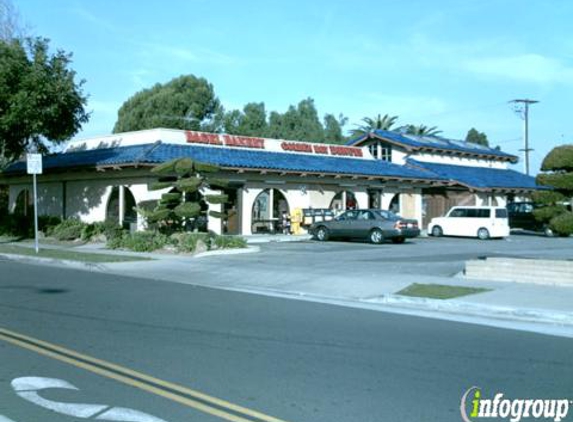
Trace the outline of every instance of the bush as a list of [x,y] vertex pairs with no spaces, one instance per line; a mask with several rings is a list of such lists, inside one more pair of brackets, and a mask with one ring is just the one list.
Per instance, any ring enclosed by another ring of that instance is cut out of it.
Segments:
[[217,236],[215,239],[215,243],[216,247],[220,249],[243,248],[247,247],[247,243],[245,239],[241,237],[235,236]]
[[0,235],[22,237],[26,238],[30,238],[34,236],[34,225],[32,216],[26,216],[19,214],[8,214],[0,217]]
[[62,223],[62,219],[60,217],[54,216],[43,215],[38,217],[38,230],[42,232],[46,236],[52,236],[53,231],[58,225]]
[[171,236],[171,239],[178,252],[188,253],[192,253],[196,250],[198,241],[202,241],[206,246],[208,251],[211,249],[213,236],[209,233],[190,232],[188,233],[176,233]]
[[564,212],[551,220],[549,225],[551,229],[556,234],[560,236],[568,236],[573,234],[573,212]]
[[165,235],[158,232],[147,231],[145,232],[136,232],[122,236],[122,242],[121,240],[122,247],[138,252],[151,252],[165,247],[169,242],[169,238]]
[[85,241],[89,241],[98,236],[105,236],[106,240],[109,240],[117,236],[121,236],[124,230],[116,223],[110,220],[106,220],[105,222],[97,222],[86,225],[82,230],[81,239]]
[[86,223],[81,222],[78,218],[70,218],[65,220],[53,228],[52,232],[52,236],[58,240],[62,241],[67,240],[73,240],[80,239]]

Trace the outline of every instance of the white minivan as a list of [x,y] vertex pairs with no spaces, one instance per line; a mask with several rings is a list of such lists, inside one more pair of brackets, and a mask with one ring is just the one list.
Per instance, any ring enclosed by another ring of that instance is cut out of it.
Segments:
[[483,240],[491,238],[501,238],[509,236],[510,232],[507,209],[503,207],[483,206],[457,206],[450,209],[445,217],[439,217],[431,219],[428,229],[428,233],[437,237],[444,235],[453,236],[476,237]]

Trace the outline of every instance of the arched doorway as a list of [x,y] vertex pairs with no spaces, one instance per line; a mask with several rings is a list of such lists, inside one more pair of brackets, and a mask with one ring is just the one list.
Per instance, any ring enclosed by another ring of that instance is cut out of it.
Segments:
[[14,212],[16,214],[24,216],[30,216],[33,212],[33,207],[31,195],[29,189],[23,189],[18,195],[15,203]]
[[280,229],[281,219],[283,212],[290,216],[290,211],[287,199],[281,191],[277,189],[264,189],[255,199],[252,210],[252,233],[275,233]]
[[395,194],[391,200],[389,206],[388,210],[396,214],[399,214],[400,212],[400,194]]
[[336,194],[332,200],[330,205],[330,209],[334,210],[336,212],[343,211],[349,209],[354,209],[358,208],[358,206],[355,195],[349,191],[343,191]]
[[137,223],[136,201],[130,189],[124,186],[116,186],[113,187],[109,197],[106,209],[106,221],[110,221],[129,228],[130,224]]

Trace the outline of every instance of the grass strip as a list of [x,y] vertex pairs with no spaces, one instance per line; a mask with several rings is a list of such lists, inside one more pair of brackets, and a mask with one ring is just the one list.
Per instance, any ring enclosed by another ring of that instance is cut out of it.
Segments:
[[450,285],[432,284],[425,284],[413,283],[405,288],[396,293],[396,294],[404,296],[429,298],[436,299],[449,299],[490,291],[492,289]]
[[124,255],[87,253],[58,249],[44,249],[40,248],[39,254],[36,254],[34,248],[17,246],[15,245],[0,245],[0,253],[12,254],[37,257],[76,261],[94,263],[110,263],[117,262],[140,261],[150,260],[150,258]]

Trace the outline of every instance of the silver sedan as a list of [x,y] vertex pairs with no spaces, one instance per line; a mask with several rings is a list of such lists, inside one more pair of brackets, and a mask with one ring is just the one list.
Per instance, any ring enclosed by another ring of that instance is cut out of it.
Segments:
[[417,221],[413,219],[405,219],[389,211],[374,209],[365,209],[361,210],[351,210],[347,211],[330,221],[317,222],[310,226],[309,232],[316,239],[322,241],[337,238],[365,238],[376,244],[389,240],[395,243],[403,243],[406,238],[413,238],[419,236],[420,232]]

